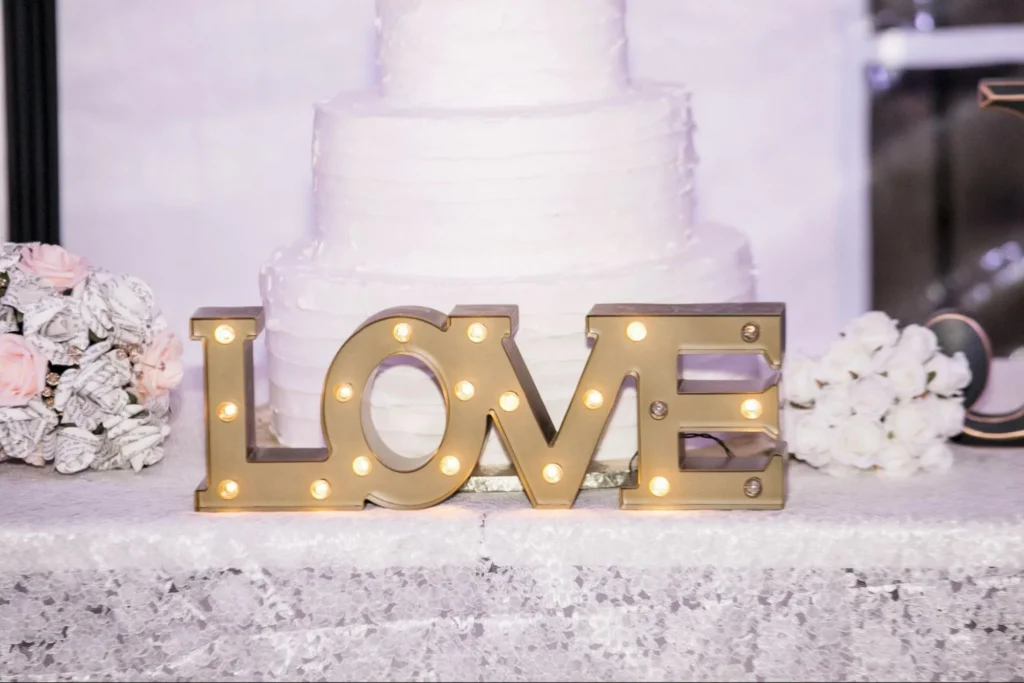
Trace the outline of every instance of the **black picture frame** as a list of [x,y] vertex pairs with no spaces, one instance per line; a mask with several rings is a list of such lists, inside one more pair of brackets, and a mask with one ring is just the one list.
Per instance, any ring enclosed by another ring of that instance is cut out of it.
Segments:
[[17,242],[60,243],[59,141],[58,112],[56,0],[2,0],[3,8],[9,240]]

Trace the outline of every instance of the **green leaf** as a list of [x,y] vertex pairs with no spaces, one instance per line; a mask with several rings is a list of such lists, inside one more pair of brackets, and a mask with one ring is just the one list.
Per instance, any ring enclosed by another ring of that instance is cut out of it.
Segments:
[[934,380],[937,375],[936,371],[932,371],[927,374],[927,378],[926,383],[930,383],[933,379]]

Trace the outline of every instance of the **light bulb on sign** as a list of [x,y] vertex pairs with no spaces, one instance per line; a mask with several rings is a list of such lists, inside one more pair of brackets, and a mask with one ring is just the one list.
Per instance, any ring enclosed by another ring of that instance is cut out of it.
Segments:
[[395,340],[401,343],[406,343],[411,339],[412,333],[412,327],[407,323],[402,322],[395,325],[392,333]]
[[354,397],[354,389],[350,383],[342,383],[337,386],[335,390],[335,398],[340,402],[348,402]]
[[502,393],[499,399],[499,407],[506,412],[511,412],[516,410],[519,406],[520,400],[518,395],[515,392],[510,391]]
[[750,420],[754,420],[761,416],[762,412],[762,405],[760,401],[753,398],[743,400],[740,407],[740,411],[744,418]]
[[236,338],[236,334],[234,328],[226,324],[219,325],[215,330],[214,335],[217,342],[221,344],[230,344]]
[[473,323],[467,327],[467,337],[474,343],[481,343],[487,338],[487,327],[481,323]]
[[331,487],[328,481],[324,479],[318,479],[313,482],[310,487],[310,491],[313,498],[317,500],[323,500],[330,496],[331,491]]
[[448,455],[442,458],[440,464],[441,472],[447,476],[453,476],[458,473],[461,467],[461,463],[457,457]]
[[547,483],[554,484],[560,482],[563,476],[563,469],[557,463],[550,463],[545,465],[542,471],[542,476]]
[[649,489],[652,494],[657,497],[663,497],[667,495],[670,489],[670,485],[667,479],[661,475],[656,477],[652,478],[649,484]]
[[232,402],[225,402],[218,405],[217,415],[219,420],[226,423],[234,421],[238,417],[239,411],[238,406]]
[[358,476],[363,477],[367,476],[370,472],[372,468],[372,464],[369,458],[365,456],[358,456],[353,460],[352,465],[353,472]]
[[475,387],[471,382],[465,381],[459,381],[454,388],[454,393],[457,398],[462,401],[468,401],[475,395]]
[[629,323],[626,329],[626,335],[631,341],[638,342],[644,340],[647,335],[647,329],[645,324],[640,321],[634,321]]
[[232,500],[238,496],[240,489],[239,484],[234,480],[228,479],[222,481],[218,486],[218,495],[225,500]]

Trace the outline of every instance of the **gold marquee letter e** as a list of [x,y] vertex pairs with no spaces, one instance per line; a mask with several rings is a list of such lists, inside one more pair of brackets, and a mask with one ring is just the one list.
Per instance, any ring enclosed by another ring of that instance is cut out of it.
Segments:
[[[776,370],[782,365],[785,308],[780,304],[739,304],[735,305],[597,305],[587,317],[586,330],[594,345],[560,430],[556,430],[514,341],[519,312],[515,306],[458,306],[449,316],[431,309],[407,307],[385,310],[366,321],[340,349],[327,373],[322,399],[322,424],[326,449],[265,448],[254,445],[252,342],[263,329],[263,314],[260,308],[200,309],[192,319],[192,337],[204,341],[207,438],[207,480],[196,492],[196,510],[362,509],[367,501],[391,508],[414,509],[432,506],[451,496],[464,484],[478,462],[490,422],[494,423],[534,507],[571,508],[624,381],[631,376],[637,380],[639,455],[636,487],[620,490],[623,509],[745,508],[778,509],[784,501],[784,448],[779,438],[779,399],[776,379],[762,386],[677,381],[677,360],[680,354],[700,354],[761,353]],[[366,392],[380,363],[394,355],[413,355],[429,365],[442,388],[448,420],[441,444],[427,460],[402,470],[369,419]],[[680,431],[764,432],[777,441],[765,467],[754,468],[733,462],[726,468],[703,469],[680,467]]]

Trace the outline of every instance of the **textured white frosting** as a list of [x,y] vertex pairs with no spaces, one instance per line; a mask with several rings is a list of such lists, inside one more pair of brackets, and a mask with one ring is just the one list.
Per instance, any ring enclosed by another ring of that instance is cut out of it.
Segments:
[[[459,304],[519,304],[519,346],[552,417],[560,422],[590,352],[584,330],[585,315],[595,303],[705,303],[754,301],[754,269],[745,237],[729,227],[706,225],[691,231],[695,155],[689,93],[679,86],[628,82],[624,63],[623,0],[378,0],[381,84],[379,91],[341,96],[317,107],[313,147],[315,238],[277,253],[260,277],[266,311],[273,430],[284,445],[321,446],[320,404],[325,373],[342,343],[370,316],[387,307],[421,305],[447,312]],[[377,430],[393,450],[415,457],[430,453],[440,441],[445,422],[442,396],[433,376],[409,367],[405,358],[378,372],[369,404]],[[625,461],[637,450],[635,388],[627,385],[598,449],[598,460]],[[751,376],[761,368],[756,358],[700,359],[686,368],[689,377]],[[497,438],[490,434],[481,462],[486,465],[508,462]]]
[[[317,109],[313,150],[318,257],[328,263],[370,272],[440,275],[520,277],[568,270],[603,270],[676,252],[685,242],[692,214],[691,187],[695,164],[688,92],[678,87],[644,83],[601,103],[552,106],[519,111],[397,109],[377,95],[343,96]],[[509,258],[509,254],[529,254],[529,258]]]
[[[274,433],[285,444],[298,447],[321,445],[320,407],[324,376],[340,345],[366,318],[385,308],[403,305],[423,305],[447,312],[459,304],[497,304],[513,302],[521,307],[517,343],[554,420],[561,421],[590,351],[584,331],[586,314],[595,303],[688,303],[753,301],[756,297],[753,267],[747,241],[738,231],[724,226],[700,226],[683,256],[630,264],[603,273],[584,276],[569,274],[535,277],[473,279],[369,275],[324,265],[307,245],[281,250],[262,272],[261,285],[266,313]],[[406,367],[379,373],[370,399],[377,429],[393,449],[416,456],[430,452],[440,440],[444,426],[444,412],[439,389],[430,375]],[[598,460],[627,460],[636,450],[636,403],[634,387],[626,385],[598,450]],[[687,378],[754,376],[761,362],[754,357],[698,358],[686,366]],[[508,459],[494,433],[490,434],[481,463],[504,464]]]
[[599,100],[619,92],[627,82],[624,0],[377,0],[379,41],[378,66],[383,94],[398,106],[458,107],[463,106],[533,106],[545,104]]

